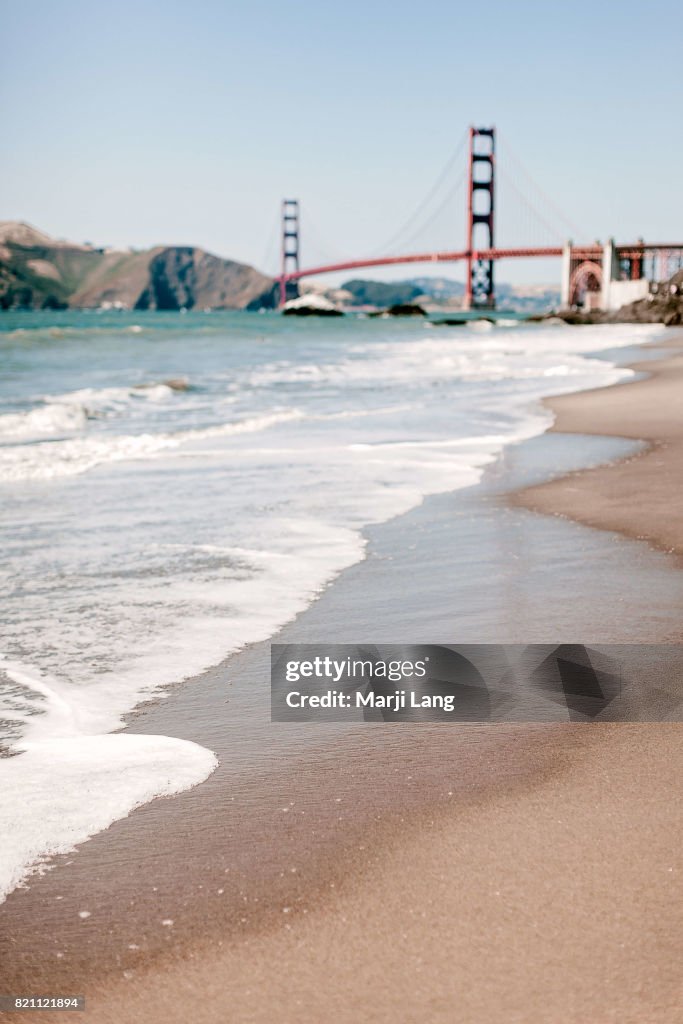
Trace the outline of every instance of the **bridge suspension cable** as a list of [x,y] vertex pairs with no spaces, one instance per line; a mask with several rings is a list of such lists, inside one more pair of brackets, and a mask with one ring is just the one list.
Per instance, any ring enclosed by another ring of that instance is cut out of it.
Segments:
[[[462,135],[453,152],[430,188],[413,212],[392,236],[369,254],[371,257],[385,253],[389,254],[398,246],[399,242],[403,245],[407,244],[424,230],[424,223],[415,231],[415,225],[437,195],[461,157],[469,134],[466,130]],[[405,233],[412,229],[412,233],[407,241],[404,237]],[[427,223],[431,223],[436,214],[432,212]],[[445,198],[450,199],[455,189],[449,189],[449,195]],[[438,213],[442,212],[444,202],[439,207]]]
[[506,162],[513,164],[525,179],[537,196],[541,198],[548,208],[553,211],[558,221],[562,223],[564,231],[558,233],[566,235],[567,230],[572,237],[585,238],[590,237],[589,233],[582,230],[581,226],[572,221],[551,197],[545,191],[534,178],[517,154],[505,136],[499,132],[497,137],[501,140]]
[[[456,198],[463,188],[467,172],[464,169],[458,179],[445,195],[442,200],[425,221],[419,225],[417,229],[409,235],[403,238],[401,244],[402,248],[410,249],[418,239],[426,235],[437,222],[443,219],[449,208],[453,209]],[[457,233],[454,229],[450,231],[447,246],[452,245],[454,239],[458,240],[463,232]],[[437,248],[441,247],[432,241],[431,248]],[[385,248],[384,252],[391,252]]]
[[[343,252],[333,245],[323,236],[318,227],[317,222],[313,220],[309,209],[305,204],[301,204],[301,217],[303,242],[307,254],[312,249],[314,253],[323,258],[323,262],[336,262],[348,258],[348,253]],[[306,255],[306,261],[310,262],[310,258]]]
[[[428,191],[412,213],[401,226],[385,243],[369,253],[369,258],[381,255],[389,255],[394,251],[409,247],[435,223],[445,212],[463,186],[466,173],[464,169],[454,184],[450,184],[445,194],[440,199],[439,194],[450,178],[462,155],[467,138],[467,131],[462,136],[437,177]],[[313,249],[314,256],[320,256],[325,264],[332,264],[342,262],[351,262],[350,257],[332,245],[327,244],[316,224],[312,219],[309,208],[301,205],[302,234],[307,254]],[[453,232],[449,233],[447,245],[450,247],[457,236],[455,226]],[[430,211],[430,207],[439,198],[438,205]],[[306,263],[318,262],[306,256]]]
[[[561,242],[564,236],[557,226],[550,222],[525,194],[510,175],[499,167],[499,179],[503,185],[510,188],[522,205],[527,215],[526,220],[527,224],[530,228],[532,221],[543,226],[549,234],[550,240]],[[501,204],[506,213],[509,211],[509,204]],[[531,238],[523,236],[525,242],[530,242]]]

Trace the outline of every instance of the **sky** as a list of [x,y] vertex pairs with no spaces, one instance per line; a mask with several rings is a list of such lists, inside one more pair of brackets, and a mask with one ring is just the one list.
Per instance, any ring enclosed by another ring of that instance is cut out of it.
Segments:
[[[682,20],[678,3],[588,0],[566,3],[490,0],[486,5],[456,0],[348,0],[343,4],[314,0],[192,1],[0,0],[3,48],[0,76],[3,124],[0,169],[0,219],[25,220],[52,235],[102,245],[142,248],[158,243],[194,244],[274,273],[277,267],[279,201],[284,196],[298,197],[302,205],[302,262],[307,264],[382,252],[430,189],[451,157],[456,156],[424,217],[432,222],[420,233],[418,217],[395,243],[402,252],[464,247],[464,134],[469,124],[497,127],[497,240],[501,245],[559,244],[560,239],[683,240]],[[553,262],[505,263],[498,276],[511,281],[549,281],[560,274]],[[362,273],[387,279],[436,272],[431,265]],[[437,273],[460,278],[463,270],[440,264]]]

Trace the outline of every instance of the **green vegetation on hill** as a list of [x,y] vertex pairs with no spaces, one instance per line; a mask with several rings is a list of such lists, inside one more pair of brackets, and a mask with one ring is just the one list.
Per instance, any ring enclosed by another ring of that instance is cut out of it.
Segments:
[[408,281],[402,282],[383,282],[359,279],[353,279],[343,284],[342,289],[350,293],[353,298],[353,304],[359,306],[387,307],[393,305],[409,303],[422,293],[415,282]]
[[[345,282],[340,290],[351,294],[350,306],[370,306],[381,309],[396,305],[412,304],[416,301],[431,308],[459,308],[465,288],[461,281],[440,277],[417,277],[401,281],[389,282],[355,279]],[[514,286],[504,283],[495,283],[498,308],[531,313],[547,310],[558,306],[560,300],[559,289],[540,285]]]

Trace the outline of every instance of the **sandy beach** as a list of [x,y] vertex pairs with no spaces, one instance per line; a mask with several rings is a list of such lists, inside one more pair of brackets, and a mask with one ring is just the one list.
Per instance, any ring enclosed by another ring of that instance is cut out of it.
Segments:
[[[371,846],[345,852],[356,869],[307,906],[281,905],[280,920],[247,938],[208,942],[201,936],[186,956],[105,986],[96,999],[92,1020],[187,1020],[271,1021],[274,1006],[281,1021],[548,1021],[674,1022],[681,1019],[680,964],[683,954],[680,920],[681,859],[675,799],[680,787],[680,728],[623,727],[587,729],[590,735],[545,737],[540,751],[530,749],[515,781],[501,786],[497,773],[455,807],[432,809],[433,816],[388,826],[385,833],[362,833]],[[533,736],[518,737],[532,748]]]
[[[81,847],[0,907],[0,949],[5,991],[85,995],[87,1021],[308,1022],[456,1022],[464,1024],[672,1024],[683,1020],[680,821],[681,729],[679,724],[440,726],[277,727],[267,720],[268,645],[260,643],[131,717],[129,730],[190,738],[218,752],[221,767],[198,789],[146,805]],[[614,642],[679,641],[683,598],[681,503],[683,337],[672,331],[642,365],[643,380],[550,400],[557,418],[552,433],[507,450],[479,487],[430,499],[418,510],[369,532],[368,558],[346,572],[276,640],[388,641],[407,635],[417,642],[564,640]]]
[[593,527],[618,531],[630,537],[646,541],[667,552],[679,554],[683,553],[683,518],[671,512],[680,506],[683,493],[683,417],[680,398],[683,375],[683,340],[680,332],[675,332],[667,344],[671,354],[653,364],[649,362],[632,364],[632,368],[647,373],[649,378],[634,386],[629,384],[583,393],[579,399],[575,396],[561,396],[546,402],[556,416],[552,431],[564,433],[584,433],[588,430],[595,435],[619,436],[647,442],[647,449],[630,459],[620,461],[612,466],[575,472],[564,477],[521,492],[516,498],[522,503],[541,512],[564,515]]

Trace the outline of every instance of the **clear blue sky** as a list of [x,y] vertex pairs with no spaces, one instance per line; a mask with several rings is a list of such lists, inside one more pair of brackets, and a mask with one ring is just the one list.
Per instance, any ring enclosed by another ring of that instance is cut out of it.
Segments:
[[[485,4],[440,0],[349,0],[345,3],[195,0],[191,3],[174,0],[32,0],[31,4],[2,1],[3,57],[0,70],[3,105],[3,155],[0,164],[0,219],[25,219],[53,235],[117,246],[188,242],[263,267],[282,195],[300,196],[305,209],[304,262],[337,255],[364,255],[388,239],[426,193],[469,123],[494,124],[544,191],[589,237],[683,239],[682,21],[679,3],[585,0],[562,3],[495,0]],[[500,185],[500,242],[549,240],[550,232],[534,232],[510,185]],[[463,189],[431,228],[434,245],[462,246]],[[507,265],[502,278],[548,280],[553,269]],[[518,173],[501,142],[499,169]],[[417,238],[412,248],[427,246],[428,235]]]

